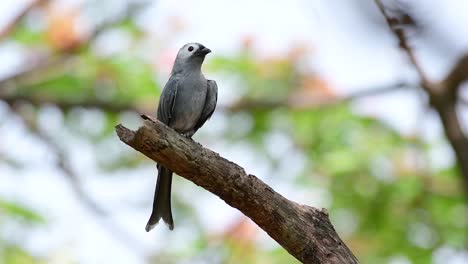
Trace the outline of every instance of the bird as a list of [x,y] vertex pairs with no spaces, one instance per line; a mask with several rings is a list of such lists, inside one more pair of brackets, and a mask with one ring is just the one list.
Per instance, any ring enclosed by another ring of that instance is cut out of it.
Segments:
[[[206,79],[201,71],[201,67],[207,54],[211,53],[210,49],[199,43],[194,42],[183,45],[178,52],[169,78],[161,94],[157,111],[157,119],[169,127],[186,137],[191,138],[205,123],[212,115],[215,110],[217,102],[218,90],[216,81]],[[173,172],[159,164],[157,165],[158,175],[155,189],[152,212],[145,229],[148,232],[154,228],[162,218],[170,230],[174,230],[174,224],[171,207],[171,189]]]

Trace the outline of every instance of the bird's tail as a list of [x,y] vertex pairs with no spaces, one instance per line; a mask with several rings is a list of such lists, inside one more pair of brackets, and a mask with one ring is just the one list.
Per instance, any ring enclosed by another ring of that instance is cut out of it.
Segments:
[[158,177],[156,185],[152,212],[149,220],[145,229],[148,233],[157,224],[162,217],[163,220],[168,226],[171,231],[174,227],[171,209],[171,193],[172,175],[172,171],[167,169],[162,166],[158,165]]

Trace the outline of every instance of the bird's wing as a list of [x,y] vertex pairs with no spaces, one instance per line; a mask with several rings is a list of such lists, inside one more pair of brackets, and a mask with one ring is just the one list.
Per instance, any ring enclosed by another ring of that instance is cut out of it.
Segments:
[[157,114],[157,119],[167,125],[170,125],[170,122],[173,116],[173,111],[177,94],[178,84],[178,78],[174,77],[171,77],[166,84],[161,95],[159,100],[159,104]]
[[208,80],[207,83],[208,87],[205,102],[204,108],[200,117],[194,128],[194,132],[204,125],[204,124],[212,115],[216,107],[217,101],[218,88],[216,82],[213,80]]

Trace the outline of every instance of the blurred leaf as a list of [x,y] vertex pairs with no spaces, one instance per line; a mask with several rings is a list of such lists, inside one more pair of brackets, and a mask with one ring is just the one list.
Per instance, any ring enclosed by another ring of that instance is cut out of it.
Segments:
[[11,39],[15,40],[15,41],[25,45],[30,46],[42,44],[45,44],[45,38],[42,32],[37,30],[34,30],[28,27],[25,23],[22,23],[16,26],[11,34]]
[[7,246],[4,248],[0,249],[0,263],[5,264],[28,264],[45,263],[33,257],[27,253],[27,252],[20,248],[15,246]]
[[130,33],[134,38],[138,39],[138,38],[143,36],[144,34],[144,33],[140,28],[134,21],[133,19],[125,19],[118,24],[117,27],[122,29]]
[[32,210],[13,202],[10,202],[3,200],[0,199],[0,212],[4,215],[10,216],[19,217],[29,222],[38,223],[44,223],[45,221],[41,216]]

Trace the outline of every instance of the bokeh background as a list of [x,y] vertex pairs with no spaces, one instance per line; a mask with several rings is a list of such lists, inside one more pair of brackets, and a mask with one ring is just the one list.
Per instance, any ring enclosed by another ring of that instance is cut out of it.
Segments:
[[[156,175],[154,163],[119,141],[113,128],[118,122],[135,129],[141,124],[138,113],[155,114],[159,93],[167,80],[178,48],[188,42],[200,42],[214,51],[207,58],[203,69],[208,78],[218,80],[219,102],[216,112],[194,138],[204,145],[246,168],[289,199],[312,206],[328,208],[332,222],[340,235],[362,263],[468,263],[468,209],[453,150],[445,138],[440,121],[429,105],[426,94],[418,85],[418,77],[373,1],[277,0],[161,0],[149,1],[115,0],[1,0],[0,5],[0,263],[299,263],[247,218],[212,194],[179,177],[173,183],[173,209],[176,229],[171,232],[162,224],[149,233],[143,231],[151,209]],[[442,79],[460,56],[468,51],[468,5],[467,1],[401,0],[390,4],[409,13],[415,22],[408,26],[408,37],[420,63],[431,79]],[[458,107],[463,128],[468,128],[467,104]]]

